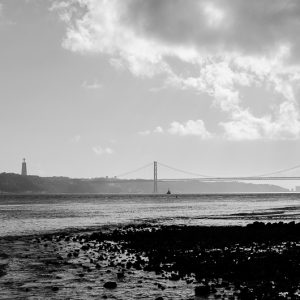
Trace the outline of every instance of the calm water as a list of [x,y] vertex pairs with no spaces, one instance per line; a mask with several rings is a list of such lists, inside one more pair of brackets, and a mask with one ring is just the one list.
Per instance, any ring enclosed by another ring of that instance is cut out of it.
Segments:
[[111,224],[116,224],[148,221],[166,224],[213,225],[243,225],[257,220],[269,222],[278,221],[298,221],[300,216],[300,194],[264,194],[238,195],[180,195],[176,196],[156,195],[49,195],[0,195],[0,236],[11,235],[20,235],[57,230],[68,228],[75,228],[90,227]]

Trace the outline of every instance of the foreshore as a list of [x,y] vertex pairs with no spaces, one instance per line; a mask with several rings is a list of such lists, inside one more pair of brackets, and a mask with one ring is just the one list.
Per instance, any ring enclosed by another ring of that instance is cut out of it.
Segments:
[[192,226],[164,226],[144,224],[140,225],[126,225],[111,228],[107,226],[100,229],[80,230],[68,230],[61,232],[38,235],[0,238],[0,299],[155,299],[300,299],[300,222],[266,224],[257,222],[246,226],[216,227]]

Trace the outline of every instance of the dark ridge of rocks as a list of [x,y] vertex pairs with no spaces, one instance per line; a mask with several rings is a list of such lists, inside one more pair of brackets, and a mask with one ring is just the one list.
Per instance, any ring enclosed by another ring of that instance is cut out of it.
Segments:
[[[195,282],[202,283],[195,288],[195,296],[203,296],[213,293],[216,297],[221,296],[216,288],[233,289],[238,297],[242,299],[266,299],[279,297],[280,293],[287,293],[292,295],[292,299],[300,299],[297,295],[300,281],[300,224],[290,223],[286,224],[281,222],[274,224],[255,223],[244,227],[219,227],[171,226],[150,228],[146,225],[124,227],[109,233],[96,233],[84,237],[85,242],[89,249],[94,248],[90,245],[94,242],[99,243],[99,248],[116,254],[98,259],[108,259],[111,266],[118,266],[115,261],[117,254],[128,253],[127,259],[124,263],[125,268],[148,271],[153,271],[172,281],[184,280],[188,283]],[[133,254],[133,259],[128,258],[129,254]]]
[[[232,227],[167,226],[130,225],[118,228],[112,231],[88,233],[72,235],[63,234],[57,235],[45,235],[34,242],[43,245],[48,245],[48,249],[62,240],[68,245],[64,254],[56,255],[56,261],[49,258],[41,260],[47,265],[54,268],[59,266],[63,263],[71,263],[76,261],[77,257],[85,259],[85,263],[80,264],[77,275],[83,282],[83,277],[88,278],[90,272],[104,273],[115,277],[116,282],[103,280],[105,289],[113,289],[117,288],[117,282],[122,281],[126,273],[126,281],[130,279],[131,272],[141,270],[145,272],[155,272],[157,279],[170,280],[173,289],[177,289],[177,282],[185,282],[193,288],[196,297],[206,298],[212,294],[214,298],[239,299],[300,299],[300,224],[279,222],[275,224],[254,223],[245,227],[236,226]],[[156,286],[161,292],[165,290],[166,286],[157,281]],[[143,284],[141,279],[136,283]]]
[[[198,246],[205,247],[222,247],[236,243],[250,244],[253,242],[273,242],[288,241],[298,239],[300,236],[300,223],[296,224],[294,222],[286,223],[281,222],[273,224],[269,223],[266,224],[262,223],[256,222],[245,227],[238,226],[224,227],[210,227],[188,226],[163,226],[159,228],[149,228],[149,226],[145,225],[134,227],[125,228],[122,230],[115,229],[109,238],[115,241],[122,240],[127,241],[136,247],[142,248],[150,242],[154,243],[151,248],[159,247],[160,248],[172,244],[172,248],[189,247],[197,243]],[[102,238],[108,238],[103,235]]]

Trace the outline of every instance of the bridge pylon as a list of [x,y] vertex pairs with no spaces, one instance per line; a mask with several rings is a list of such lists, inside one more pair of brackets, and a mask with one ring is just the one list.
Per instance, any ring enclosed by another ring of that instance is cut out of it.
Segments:
[[154,184],[154,188],[153,192],[155,195],[158,191],[157,184],[157,178],[158,180],[157,175],[157,161],[154,161],[154,182],[153,180]]

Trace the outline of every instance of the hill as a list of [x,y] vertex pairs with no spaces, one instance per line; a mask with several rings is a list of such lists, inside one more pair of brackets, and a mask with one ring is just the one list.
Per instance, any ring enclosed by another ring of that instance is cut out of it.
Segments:
[[[50,177],[28,176],[23,176],[12,173],[0,173],[0,193],[152,193],[153,189],[153,182],[150,180],[143,180],[139,179],[133,180],[125,180],[104,178],[82,179],[77,179],[65,177]],[[256,184],[237,182],[201,182],[194,180],[195,181],[158,182],[158,193],[165,193],[169,189],[174,193],[250,193],[287,192],[287,189],[275,185],[263,184]]]

